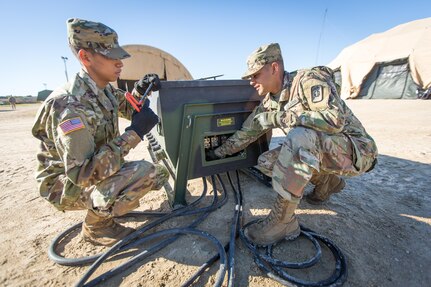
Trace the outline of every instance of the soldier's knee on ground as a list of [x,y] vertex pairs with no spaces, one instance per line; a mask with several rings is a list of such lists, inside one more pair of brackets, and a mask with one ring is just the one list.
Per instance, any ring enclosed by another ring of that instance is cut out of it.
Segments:
[[152,188],[153,190],[157,190],[164,186],[167,182],[169,178],[169,172],[165,166],[159,164],[155,164],[156,174]]

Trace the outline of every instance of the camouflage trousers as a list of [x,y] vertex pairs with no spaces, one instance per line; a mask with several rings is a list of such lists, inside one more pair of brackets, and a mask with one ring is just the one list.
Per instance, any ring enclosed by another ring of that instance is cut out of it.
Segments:
[[118,172],[95,185],[82,189],[79,197],[77,201],[64,207],[64,210],[73,210],[90,209],[102,215],[120,216],[125,214],[138,207],[140,199],[151,190],[158,190],[166,183],[169,177],[168,171],[164,166],[144,161],[134,161],[132,162],[126,162]]
[[305,187],[312,177],[325,174],[333,174],[345,176],[355,176],[366,172],[371,166],[374,158],[367,159],[362,157],[362,161],[366,164],[361,164],[359,168],[352,162],[361,156],[355,154],[353,146],[349,138],[343,134],[336,134],[330,135],[325,133],[302,127],[295,127],[289,131],[282,145],[274,149],[268,151],[259,156],[257,168],[267,175],[272,177],[272,184],[275,191],[285,198],[289,200],[298,202],[302,197]]

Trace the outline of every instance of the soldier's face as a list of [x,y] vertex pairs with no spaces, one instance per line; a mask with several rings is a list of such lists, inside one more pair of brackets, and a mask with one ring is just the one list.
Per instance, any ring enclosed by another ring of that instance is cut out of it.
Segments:
[[255,74],[251,76],[250,81],[250,85],[254,87],[260,96],[264,96],[268,93],[276,93],[280,90],[279,89],[276,85],[274,69],[272,64],[266,64],[262,69]]
[[86,57],[86,61],[82,63],[84,63],[91,78],[95,81],[99,88],[104,88],[109,82],[113,82],[117,80],[120,76],[122,70],[123,64],[121,60],[117,59],[111,59],[102,55],[102,54],[87,51]]

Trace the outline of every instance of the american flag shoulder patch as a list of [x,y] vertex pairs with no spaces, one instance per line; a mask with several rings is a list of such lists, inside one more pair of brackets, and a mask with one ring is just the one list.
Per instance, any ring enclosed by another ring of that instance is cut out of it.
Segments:
[[64,121],[59,125],[61,129],[65,135],[78,130],[86,128],[82,121],[79,117],[77,117],[75,118],[69,119]]

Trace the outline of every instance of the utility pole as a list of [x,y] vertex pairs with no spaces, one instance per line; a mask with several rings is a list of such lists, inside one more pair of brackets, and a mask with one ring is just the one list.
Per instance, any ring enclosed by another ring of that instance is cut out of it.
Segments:
[[65,74],[67,82],[69,81],[68,78],[67,68],[66,64],[66,60],[68,60],[68,58],[63,56],[61,56],[61,59],[63,59],[65,68]]

